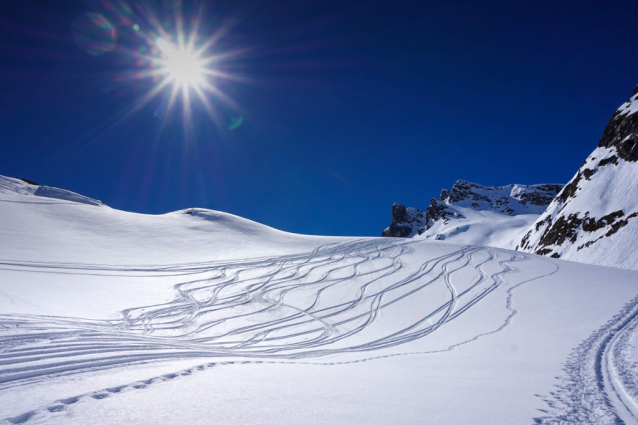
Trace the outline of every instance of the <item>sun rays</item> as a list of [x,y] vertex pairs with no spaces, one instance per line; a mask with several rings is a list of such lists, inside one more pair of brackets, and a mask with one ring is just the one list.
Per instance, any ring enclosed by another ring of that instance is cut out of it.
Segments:
[[[228,116],[244,116],[243,112],[238,104],[228,93],[229,84],[249,81],[233,70],[232,64],[242,59],[247,51],[223,42],[225,38],[238,22],[236,18],[225,16],[220,19],[211,19],[211,14],[206,14],[203,7],[185,11],[180,1],[175,8],[159,8],[156,3],[116,1],[103,0],[103,14],[99,17],[118,28],[117,46],[113,51],[117,62],[124,65],[116,78],[116,84],[134,97],[129,105],[118,113],[114,126],[145,110],[151,109],[156,117],[164,122],[177,113],[182,116],[185,130],[193,126],[193,119],[201,110],[220,128],[228,127]],[[96,30],[84,30],[95,39],[102,34]]]

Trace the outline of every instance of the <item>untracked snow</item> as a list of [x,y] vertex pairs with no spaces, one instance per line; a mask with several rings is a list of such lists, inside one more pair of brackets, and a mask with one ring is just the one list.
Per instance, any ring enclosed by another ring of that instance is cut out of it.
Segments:
[[433,198],[425,212],[410,207],[405,209],[400,203],[393,206],[392,224],[383,232],[383,236],[406,237],[415,237],[512,249],[516,247],[525,233],[543,212],[563,186],[556,184],[525,185],[513,184],[503,186],[489,187],[461,180],[457,180],[450,191],[444,189],[439,198]]
[[629,100],[613,114],[596,148],[585,161],[572,179],[563,189],[520,241],[517,249],[538,254],[575,261],[638,270],[638,251],[636,247],[638,236],[638,113],[638,88]]
[[54,196],[37,196],[38,189],[16,179],[2,179],[0,198],[0,419],[9,424],[200,424],[221,423],[280,424],[374,424],[405,423],[432,424],[603,423],[638,423],[629,404],[636,401],[634,351],[637,322],[638,272],[574,263],[499,248],[419,238],[341,238],[294,235],[231,215],[202,209],[190,209],[157,216],[126,213],[98,203],[81,202],[81,195],[49,189]]

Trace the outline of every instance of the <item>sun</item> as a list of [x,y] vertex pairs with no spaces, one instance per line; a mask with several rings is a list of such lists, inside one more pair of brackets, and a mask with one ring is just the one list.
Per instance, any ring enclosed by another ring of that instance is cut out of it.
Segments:
[[183,89],[194,88],[200,88],[204,85],[206,75],[208,71],[206,67],[206,60],[200,57],[200,54],[185,46],[181,48],[172,44],[164,38],[158,38],[155,43],[161,52],[163,57],[158,61],[160,71],[166,73],[166,77],[176,85]]
[[[120,29],[117,48],[112,49],[117,55],[117,60],[125,66],[114,78],[116,85],[128,84],[134,95],[132,103],[119,112],[114,125],[124,122],[150,105],[154,108],[153,116],[162,120],[162,125],[173,122],[171,116],[180,109],[186,134],[194,127],[194,120],[206,115],[220,128],[236,129],[243,121],[243,107],[230,95],[236,84],[254,83],[241,72],[241,63],[252,50],[226,42],[227,36],[240,20],[232,16],[222,19],[222,23],[213,27],[204,25],[207,21],[204,6],[186,9],[180,0],[170,11],[158,9],[153,2],[140,2],[137,7],[128,6],[111,12],[108,16]],[[104,33],[101,20],[88,19],[85,26],[94,25],[88,33],[92,38],[79,40],[88,43]],[[228,126],[230,116],[242,118],[235,120]],[[106,43],[95,46],[105,51]],[[118,0],[120,5],[127,5],[127,0]]]

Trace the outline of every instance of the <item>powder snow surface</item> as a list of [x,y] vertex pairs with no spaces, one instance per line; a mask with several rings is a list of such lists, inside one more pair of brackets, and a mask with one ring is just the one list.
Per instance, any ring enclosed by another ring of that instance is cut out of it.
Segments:
[[[578,173],[581,177],[578,183],[575,195],[564,202],[558,196],[549,206],[532,227],[529,239],[529,252],[539,247],[539,243],[550,218],[554,223],[559,216],[568,217],[572,216],[581,219],[588,217],[597,219],[621,210],[623,214],[617,221],[626,220],[626,224],[615,233],[610,232],[612,226],[605,226],[593,232],[582,231],[582,225],[574,235],[559,246],[550,244],[551,252],[559,254],[561,259],[638,270],[638,217],[628,218],[638,210],[638,162],[628,162],[616,156],[616,148],[597,147],[583,164]],[[585,169],[593,170],[593,174],[588,179],[582,176]],[[615,162],[599,165],[612,157],[616,157]]]
[[11,178],[0,180],[0,419],[9,424],[336,424],[471,424],[568,423],[636,423],[636,368],[633,358],[638,318],[638,272],[568,262],[498,248],[423,239],[317,237],[289,234],[225,213],[195,209],[154,216],[121,212],[67,191],[49,189],[42,197],[36,188]]
[[436,200],[446,211],[446,217],[429,223],[429,228],[418,237],[427,239],[444,240],[456,243],[466,243],[510,249],[514,249],[531,226],[545,210],[548,202],[543,205],[531,202],[530,198],[553,196],[556,192],[549,192],[548,187],[561,187],[557,185],[530,185],[512,184],[504,186],[488,187],[460,180],[455,183],[454,187],[444,199]]
[[501,248],[514,249],[525,233],[538,218],[538,214],[505,215],[491,210],[477,210],[471,207],[449,206],[450,210],[461,214],[463,218],[454,218],[436,221],[432,227],[424,232],[419,238],[450,241],[456,243],[476,244]]

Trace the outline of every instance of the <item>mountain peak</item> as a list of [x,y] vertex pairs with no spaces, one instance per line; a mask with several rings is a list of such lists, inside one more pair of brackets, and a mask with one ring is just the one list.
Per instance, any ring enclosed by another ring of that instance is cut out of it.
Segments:
[[598,144],[598,148],[615,148],[617,156],[625,161],[634,162],[638,161],[638,113],[638,87],[629,99],[617,109],[610,119]]
[[638,232],[638,113],[638,87],[630,98],[612,115],[596,148],[585,161],[579,170],[521,240],[519,247],[523,251],[576,261],[627,268],[638,268],[638,255],[633,248]]
[[528,213],[540,214],[562,188],[562,185],[556,184],[525,185],[517,184],[490,187],[462,180],[457,180],[450,191],[444,190],[441,195],[441,200],[448,204],[470,207],[479,210],[492,210],[510,215]]
[[[396,203],[394,205],[391,225],[383,231],[382,236],[399,237],[410,237],[422,235],[439,239],[445,239],[460,229],[466,232],[473,225],[480,221],[482,230],[490,234],[500,233],[498,229],[488,229],[484,224],[487,216],[493,221],[501,223],[504,217],[518,217],[503,228],[509,228],[514,222],[516,227],[525,225],[529,226],[544,210],[562,188],[562,185],[554,184],[529,185],[513,184],[502,186],[489,187],[463,180],[457,180],[450,190],[443,189],[439,198],[432,198],[425,212]],[[473,243],[485,242],[477,235]],[[508,239],[507,247],[514,247]],[[475,233],[474,229],[465,236]]]
[[382,237],[401,237],[403,238],[413,236],[416,234],[421,234],[425,224],[425,217],[423,212],[415,208],[407,208],[402,204],[398,203],[394,203],[392,209],[392,221],[390,226],[382,232]]

